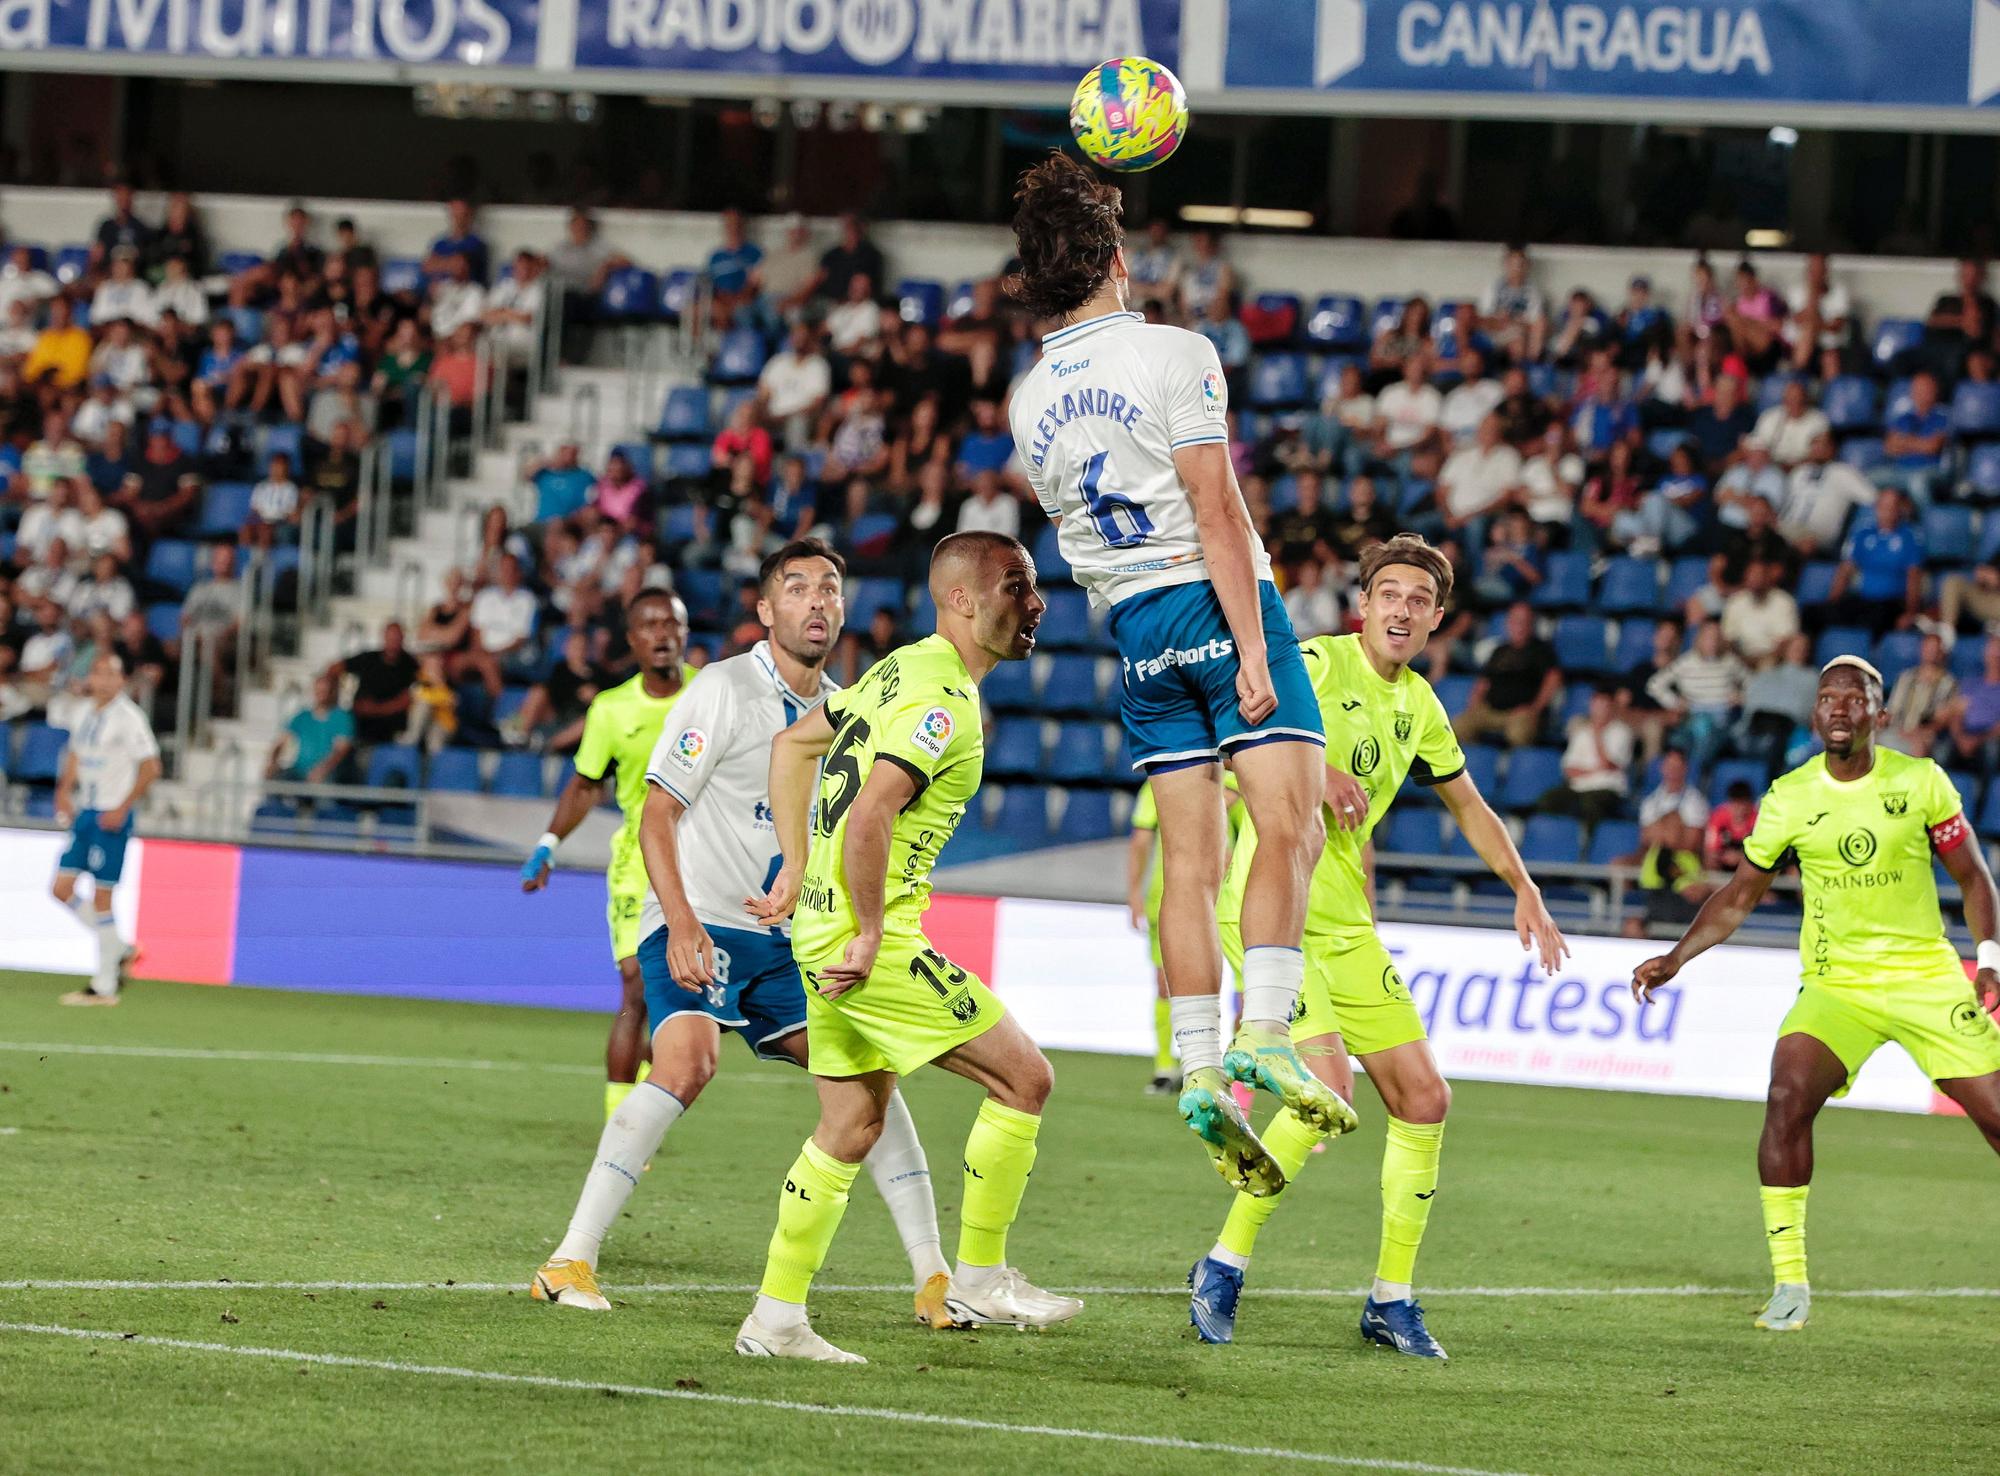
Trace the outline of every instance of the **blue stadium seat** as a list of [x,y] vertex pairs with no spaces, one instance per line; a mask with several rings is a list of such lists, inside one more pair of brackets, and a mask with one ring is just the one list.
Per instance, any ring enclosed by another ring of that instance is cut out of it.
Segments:
[[1366,308],[1358,297],[1342,294],[1330,294],[1320,297],[1306,323],[1305,338],[1313,345],[1335,351],[1366,350],[1370,340],[1364,317]]
[[1501,752],[1497,747],[1487,744],[1474,744],[1465,747],[1466,772],[1480,790],[1489,796],[1497,791]]
[[1520,848],[1523,859],[1530,864],[1574,864],[1579,861],[1583,848],[1582,826],[1578,820],[1569,816],[1538,814],[1530,817],[1526,824]]
[[846,602],[846,626],[857,631],[865,630],[879,610],[889,610],[901,624],[905,608],[905,591],[901,581],[891,578],[863,578],[855,580]]
[[181,630],[181,607],[173,602],[157,602],[146,607],[146,622],[149,633],[162,642],[172,642],[179,638]]
[[1450,674],[1434,683],[1434,690],[1449,715],[1455,717],[1462,713],[1469,704],[1472,689],[1476,682],[1476,677],[1465,674]]
[[1871,341],[1871,356],[1879,369],[1885,372],[1898,372],[1903,359],[1921,349],[1924,341],[1924,326],[1920,320],[1905,318],[1884,318],[1877,322]]
[[1748,783],[1753,794],[1760,797],[1768,786],[1770,777],[1767,767],[1761,760],[1745,759],[1724,759],[1715,763],[1709,778],[1708,794],[1711,804],[1720,804],[1725,798],[1730,785],[1737,782]]
[[670,546],[686,545],[695,541],[697,531],[696,508],[691,504],[683,503],[668,507],[661,518],[660,531],[663,542]]
[[1054,524],[1047,524],[1035,538],[1032,551],[1042,583],[1046,586],[1071,576],[1071,567],[1060,551],[1058,531]]
[[1660,585],[1658,563],[1654,560],[1628,556],[1611,559],[1598,586],[1597,608],[1609,614],[1652,614],[1660,604]]
[[[702,482],[707,480],[713,469],[711,446],[702,441],[680,441],[667,444],[663,461],[662,476],[666,482]],[[640,464],[642,470],[649,469],[651,464],[649,458]]]
[[1554,365],[1544,362],[1536,362],[1527,367],[1528,386],[1531,394],[1542,399],[1558,396],[1568,398],[1564,387],[1567,376],[1560,374]]
[[1890,382],[1885,392],[1883,412],[1885,423],[1912,408],[1911,379],[1906,375]]
[[677,324],[697,299],[701,274],[693,268],[682,267],[669,270],[659,279],[658,315],[665,322]]
[[200,516],[193,532],[198,538],[227,538],[233,540],[248,520],[253,489],[252,484],[245,482],[217,482],[209,485],[204,492]]
[[1416,856],[1436,856],[1440,845],[1440,827],[1436,812],[1420,808],[1398,807],[1390,812],[1386,833],[1377,832],[1376,843],[1379,851]]
[[723,335],[709,370],[710,379],[719,384],[749,384],[756,380],[764,365],[767,355],[764,339],[754,328],[733,328]]
[[1278,410],[1299,407],[1307,403],[1311,391],[1306,356],[1296,353],[1267,353],[1252,362],[1248,398],[1257,408]]
[[1318,400],[1323,403],[1337,397],[1343,372],[1350,365],[1359,368],[1365,375],[1367,362],[1364,356],[1335,354],[1327,357],[1322,366],[1318,382]]
[[1787,373],[1774,373],[1764,379],[1757,395],[1756,408],[1760,413],[1778,407],[1782,402],[1785,391],[1789,385],[1800,380],[1801,376]]
[[945,315],[948,320],[960,319],[971,315],[974,310],[976,283],[972,280],[964,280],[957,283],[948,293],[945,308]]
[[218,316],[225,318],[233,324],[239,344],[244,347],[253,347],[263,342],[265,327],[265,315],[257,308],[245,306],[231,306],[222,310]]
[[1950,671],[1961,682],[1980,679],[1983,674],[1983,655],[1984,639],[1970,636],[1960,639],[1954,644],[1948,656],[1947,661]]
[[[906,279],[898,283],[896,293],[899,314],[904,322],[936,327],[942,316],[945,302],[945,289],[942,283],[926,279]],[[839,284],[840,295],[845,295],[845,284]]]
[[1509,810],[1531,810],[1543,793],[1563,783],[1561,768],[1561,750],[1537,746],[1516,749],[1511,752],[1505,778],[1500,789],[1499,804]]
[[1017,837],[1024,848],[1031,848],[1046,842],[1049,831],[1049,790],[1037,785],[1010,785],[1005,789],[991,828],[1012,837]]
[[986,704],[997,711],[1031,709],[1036,703],[1033,661],[1001,662],[980,684],[980,696]]
[[1106,706],[1098,688],[1097,658],[1080,654],[1061,654],[1049,658],[1051,664],[1042,694],[1043,705],[1052,712],[1102,712]]
[[406,487],[414,481],[417,468],[418,437],[414,428],[399,428],[389,432],[384,440],[389,460],[392,482],[399,487]]
[[482,790],[478,752],[471,749],[446,747],[431,756],[426,777],[426,787],[435,791],[451,793],[476,793]]
[[1829,560],[1816,560],[1805,564],[1801,570],[1795,593],[1796,602],[1803,608],[1823,607],[1830,602],[1833,582],[1838,568],[1837,562]]
[[1567,615],[1557,619],[1552,640],[1558,662],[1565,672],[1587,676],[1604,670],[1607,662],[1606,624],[1600,618],[1588,615]]
[[516,717],[523,709],[530,687],[522,682],[505,684],[499,698],[494,702],[491,717],[496,725]]
[[1981,796],[1982,780],[1978,774],[1965,770],[1946,769],[1946,776],[1959,796],[1963,808],[1970,812],[1976,811],[1977,803]]
[[1097,782],[1116,777],[1109,766],[1107,754],[1106,726],[1099,722],[1069,721],[1060,724],[1054,746],[1050,752],[1046,770],[1048,777],[1063,783]]
[[1990,786],[1977,813],[1976,828],[1981,835],[1990,838],[2000,838],[2000,782]]
[[1586,860],[1593,865],[1611,865],[1620,857],[1632,855],[1640,850],[1640,827],[1636,821],[1615,818],[1602,821],[1592,835]]
[[1053,649],[1089,647],[1095,642],[1089,616],[1088,596],[1080,589],[1058,587],[1044,592],[1048,606],[1038,630],[1038,643]]
[[1649,619],[1628,618],[1621,623],[1610,661],[1610,670],[1621,675],[1635,670],[1651,659],[1654,625]]
[[1839,454],[1840,461],[1864,473],[1870,473],[1882,465],[1887,459],[1883,441],[1880,437],[1864,436],[1850,439],[1842,443]]
[[170,590],[176,595],[185,594],[195,581],[199,546],[189,541],[167,539],[155,543],[148,554],[144,577],[148,582]]
[[282,453],[288,457],[295,480],[303,476],[305,469],[305,426],[292,421],[260,426],[256,434],[257,470],[261,475],[270,456]]
[[699,386],[675,386],[668,391],[657,427],[657,434],[663,438],[676,441],[707,440],[711,435],[708,393]]
[[1892,689],[1897,676],[1918,664],[1923,633],[1917,630],[1900,630],[1887,632],[1876,643],[1871,659],[1883,675],[1885,683]]
[[381,263],[379,285],[385,293],[392,296],[409,295],[421,295],[425,287],[425,274],[421,260],[406,258],[390,258]]
[[675,588],[688,608],[691,622],[698,626],[718,624],[725,618],[725,580],[720,570],[694,567],[680,570],[675,576]]
[[1559,551],[1549,555],[1544,572],[1544,582],[1533,591],[1531,602],[1537,609],[1558,610],[1582,609],[1591,603],[1591,554],[1579,551]]
[[1923,515],[1923,530],[1927,551],[1927,562],[1932,566],[1963,566],[1969,552],[1977,546],[1977,535],[1973,510],[1961,504],[1947,503],[1934,506]]
[[1693,555],[1675,558],[1670,568],[1662,603],[1669,612],[1678,612],[1684,604],[1708,582],[1708,560],[1705,556]]
[[1077,844],[1108,839],[1116,833],[1113,817],[1111,792],[1103,789],[1072,789],[1067,792],[1067,801],[1054,837],[1064,844]]
[[176,446],[184,454],[192,457],[198,455],[201,449],[203,440],[203,430],[200,424],[194,421],[174,421],[172,425],[171,435]]
[[58,282],[65,286],[72,285],[85,275],[89,267],[90,249],[88,245],[71,244],[59,248],[55,253],[53,274]]
[[656,471],[654,463],[653,449],[650,441],[623,441],[614,445],[612,451],[623,456],[628,464],[641,479],[651,481]]
[[1044,769],[1042,724],[1034,718],[1002,718],[996,722],[985,749],[985,766],[987,771],[999,776],[1040,777]]
[[1663,464],[1669,460],[1673,452],[1688,441],[1688,434],[1678,427],[1652,430],[1646,438],[1645,447],[1648,455]]
[[1986,498],[2000,498],[2000,442],[1987,441],[1974,446],[1969,456],[1965,479],[1967,489],[1971,494]]
[[883,558],[889,554],[899,523],[896,515],[886,512],[865,513],[855,520],[849,532],[848,542],[852,552],[867,558]]
[[596,306],[599,317],[607,321],[633,323],[649,321],[657,316],[659,305],[660,284],[656,274],[637,267],[627,267],[612,272],[606,279]]
[[30,783],[52,783],[58,778],[68,735],[65,730],[43,723],[25,725],[19,739],[19,752],[11,772],[15,780]]
[[1955,434],[1962,439],[2000,437],[2000,384],[1975,382],[1968,380],[1960,383],[1953,395],[1950,407],[1952,427]]
[[1823,393],[1821,409],[1836,432],[1849,432],[1875,428],[1880,424],[1880,390],[1874,379],[1858,375],[1844,375],[1829,381]]
[[421,755],[414,746],[399,743],[379,745],[370,753],[366,774],[366,785],[378,788],[420,788]]
[[501,753],[490,790],[495,796],[533,798],[542,798],[546,792],[543,776],[543,759],[541,754],[519,751]]
[[1830,626],[1821,632],[1815,647],[1815,663],[1821,665],[1836,656],[1844,654],[1867,655],[1872,645],[1872,633],[1866,627],[1844,626]]
[[233,277],[254,269],[263,265],[265,258],[255,252],[239,250],[224,251],[220,256],[218,264],[222,273]]
[[1563,689],[1562,703],[1558,720],[1559,729],[1566,731],[1569,722],[1573,719],[1587,714],[1589,704],[1595,689],[1591,683],[1580,681],[1568,682]]
[[1405,297],[1387,296],[1377,300],[1369,320],[1368,335],[1369,341],[1385,332],[1393,331],[1399,323],[1406,301]]

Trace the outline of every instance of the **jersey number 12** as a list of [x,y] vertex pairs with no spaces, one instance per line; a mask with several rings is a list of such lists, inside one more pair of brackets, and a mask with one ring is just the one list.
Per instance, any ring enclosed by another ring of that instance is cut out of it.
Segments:
[[1100,484],[1109,452],[1100,450],[1089,458],[1080,477],[1079,491],[1101,539],[1110,548],[1130,548],[1143,544],[1154,531],[1154,525],[1143,508],[1124,494],[1102,489]]

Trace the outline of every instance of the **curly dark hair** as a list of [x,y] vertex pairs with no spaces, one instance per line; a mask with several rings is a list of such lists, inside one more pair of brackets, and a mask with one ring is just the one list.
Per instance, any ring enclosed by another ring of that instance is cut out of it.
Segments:
[[1022,173],[1015,194],[1017,208],[1013,223],[1021,269],[1006,281],[1006,292],[1039,317],[1054,320],[1066,318],[1088,302],[1110,275],[1114,255],[1123,244],[1122,195],[1083,164],[1059,151]]

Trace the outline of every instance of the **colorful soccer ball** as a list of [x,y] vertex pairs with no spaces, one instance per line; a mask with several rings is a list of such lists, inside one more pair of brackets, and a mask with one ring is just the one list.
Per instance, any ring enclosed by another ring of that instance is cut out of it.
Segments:
[[1082,151],[1100,166],[1118,173],[1149,170],[1167,160],[1181,144],[1188,126],[1188,107],[1184,88],[1168,67],[1146,57],[1126,57],[1109,60],[1087,71],[1074,92],[1070,115],[1071,129]]

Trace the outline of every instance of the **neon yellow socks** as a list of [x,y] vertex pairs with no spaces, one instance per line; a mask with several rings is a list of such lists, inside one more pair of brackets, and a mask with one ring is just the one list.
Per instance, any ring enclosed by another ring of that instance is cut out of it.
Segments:
[[1386,1119],[1386,1135],[1381,1174],[1383,1217],[1376,1278],[1379,1282],[1402,1286],[1412,1282],[1415,1262],[1438,1183],[1443,1123],[1408,1123],[1391,1116]]
[[770,1244],[761,1290],[764,1295],[786,1303],[805,1304],[811,1282],[819,1270],[841,1222],[860,1164],[842,1163],[808,1140],[788,1171],[780,1201],[778,1220]]
[[[1247,1266],[1258,1234],[1285,1196],[1284,1192],[1262,1198],[1239,1192],[1235,1196],[1218,1242],[1218,1247]],[[1260,1135],[1267,1150],[1283,1170],[1288,1182],[1300,1172],[1322,1136],[1288,1111],[1280,1110]]]
[[650,1073],[650,1060],[640,1064],[634,1081],[630,1083],[611,1081],[606,1081],[604,1098],[605,1116],[608,1121],[637,1085],[646,1081]]
[[1154,1002],[1154,1019],[1156,1044],[1155,1069],[1157,1074],[1171,1075],[1177,1070],[1177,1059],[1175,1054],[1170,1000],[1157,997]]
[[1037,1153],[1036,1141],[1041,1121],[1038,1116],[1012,1109],[989,1098],[982,1103],[964,1150],[964,1191],[958,1258],[966,1266],[985,1267],[1005,1265],[1007,1232],[1016,1218]]
[[1760,1188],[1767,1241],[1776,1283],[1808,1284],[1807,1261],[1805,1246],[1806,1204],[1809,1186],[1777,1187],[1767,1185]]

